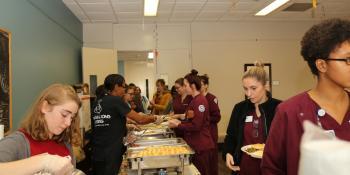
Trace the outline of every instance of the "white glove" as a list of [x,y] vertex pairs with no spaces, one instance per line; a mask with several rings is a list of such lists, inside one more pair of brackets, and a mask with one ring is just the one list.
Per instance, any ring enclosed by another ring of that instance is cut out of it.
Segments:
[[154,123],[158,125],[162,123],[164,119],[164,117],[162,116],[156,115],[156,121]]
[[43,159],[43,163],[45,172],[48,172],[55,175],[71,175],[74,169],[74,167],[71,162],[71,158],[69,156],[65,157],[58,156],[58,155],[45,154],[41,156],[45,156]]

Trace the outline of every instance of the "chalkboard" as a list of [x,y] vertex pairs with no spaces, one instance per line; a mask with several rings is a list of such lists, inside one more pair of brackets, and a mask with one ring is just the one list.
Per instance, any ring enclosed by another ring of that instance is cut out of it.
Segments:
[[11,74],[10,76],[11,70],[11,33],[5,30],[0,28],[0,86],[1,84],[0,91],[0,123],[5,125],[5,132],[9,131],[11,129],[12,123],[11,93]]

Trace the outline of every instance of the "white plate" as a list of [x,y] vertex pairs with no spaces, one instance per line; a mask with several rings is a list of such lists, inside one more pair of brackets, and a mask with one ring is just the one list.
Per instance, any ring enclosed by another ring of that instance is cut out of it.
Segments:
[[247,146],[243,146],[241,149],[243,152],[251,156],[252,157],[261,159],[262,158],[262,154],[260,152],[262,151],[263,153],[263,150],[259,150],[255,152],[250,153],[246,151],[248,150],[247,149],[252,147],[252,145],[245,145]]

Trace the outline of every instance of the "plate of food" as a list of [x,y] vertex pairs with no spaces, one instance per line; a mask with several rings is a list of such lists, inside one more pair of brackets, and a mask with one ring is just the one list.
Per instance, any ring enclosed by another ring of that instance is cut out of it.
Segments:
[[255,144],[247,145],[242,147],[241,150],[252,157],[256,158],[260,158],[260,159],[262,158],[265,145],[266,144],[257,143],[259,144]]

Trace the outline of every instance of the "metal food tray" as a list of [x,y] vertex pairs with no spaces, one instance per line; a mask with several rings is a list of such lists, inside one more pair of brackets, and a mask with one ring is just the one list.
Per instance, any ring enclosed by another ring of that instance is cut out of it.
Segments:
[[[182,171],[184,166],[190,164],[190,157],[194,152],[186,143],[183,139],[179,138],[170,138],[168,139],[161,139],[147,140],[143,140],[135,142],[136,146],[128,148],[127,153],[127,157],[129,164],[130,169],[134,170],[138,170],[139,172],[143,169],[163,168],[172,167],[179,167],[180,171]],[[181,146],[186,148],[189,152],[188,154],[177,154],[157,156],[148,156],[138,157],[137,154],[148,147],[153,146],[167,146],[165,145],[174,146]]]
[[134,133],[138,138],[138,140],[147,139],[145,140],[154,139],[169,138],[174,136],[175,135],[174,131],[169,128],[157,128],[153,129],[149,128],[150,129],[145,129],[138,132],[133,131],[135,132]]

